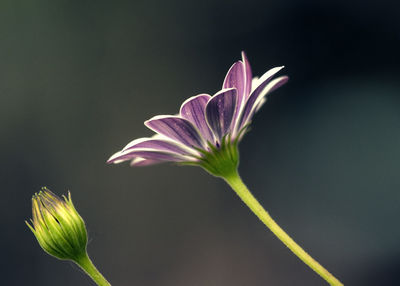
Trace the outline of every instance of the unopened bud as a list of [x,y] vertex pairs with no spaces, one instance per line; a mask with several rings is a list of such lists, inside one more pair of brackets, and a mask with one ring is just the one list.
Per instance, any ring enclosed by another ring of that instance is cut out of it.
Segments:
[[40,192],[35,194],[32,199],[32,215],[31,224],[25,222],[34,234],[40,245],[47,253],[60,259],[65,259],[76,260],[86,255],[87,239],[87,233],[84,221],[76,210],[72,202],[70,193],[68,191],[68,197],[62,195],[62,199],[57,196],[45,187]]

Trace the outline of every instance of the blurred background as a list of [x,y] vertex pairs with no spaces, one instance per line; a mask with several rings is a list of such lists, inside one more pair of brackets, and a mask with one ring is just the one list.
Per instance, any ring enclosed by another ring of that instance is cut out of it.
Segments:
[[2,258],[0,264],[2,285],[95,285],[71,263],[58,261],[44,253],[24,223],[31,215],[31,196],[45,185],[60,196],[70,190],[76,207],[86,221],[90,237],[89,253],[102,273],[115,285],[215,286],[308,285],[326,285],[324,281],[300,261],[257,220],[222,180],[212,177],[200,168],[163,165],[144,168],[130,168],[128,164],[108,165],[104,162],[132,139],[153,134],[142,125],[144,120],[159,114],[175,114],[186,98],[204,92],[212,94],[219,90],[228,68],[246,51],[255,75],[261,75],[271,67],[285,65],[284,73],[290,76],[289,83],[273,93],[253,122],[252,129],[240,145],[242,177],[254,194],[283,228],[318,261],[347,285],[395,285],[400,265],[400,175],[400,22],[395,1],[242,1],[20,1],[1,1],[0,8],[0,113],[1,179],[2,197],[0,201]]

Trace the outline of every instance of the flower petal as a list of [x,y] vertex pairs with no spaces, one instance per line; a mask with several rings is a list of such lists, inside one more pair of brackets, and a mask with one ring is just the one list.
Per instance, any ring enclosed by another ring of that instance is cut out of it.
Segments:
[[198,152],[192,149],[187,148],[186,146],[178,142],[159,136],[158,137],[146,138],[141,138],[134,140],[127,145],[121,152],[125,152],[129,150],[136,149],[151,149],[171,152],[183,155],[189,155],[194,154],[198,155]]
[[220,142],[225,133],[229,132],[235,109],[237,100],[237,96],[236,89],[232,88],[233,89],[228,89],[222,90],[213,96],[209,101],[206,106],[206,119],[209,126],[216,136],[216,137]]
[[181,105],[180,112],[180,116],[188,120],[196,126],[202,136],[206,141],[213,142],[214,140],[213,135],[210,129],[207,124],[205,116],[205,108],[208,101],[210,100],[211,96],[207,94],[202,94],[195,96],[188,99]]
[[255,112],[259,112],[258,111],[265,103],[267,101],[267,97],[263,96],[260,100],[258,104],[256,105]]
[[235,125],[241,109],[245,101],[248,94],[245,93],[246,79],[245,71],[243,62],[239,61],[234,63],[228,72],[226,76],[223,84],[223,88],[236,88],[237,94],[237,99],[236,106],[233,119],[231,125]]
[[189,157],[175,153],[164,151],[159,150],[143,149],[129,149],[131,150],[122,151],[117,153],[110,157],[110,159],[106,162],[111,163],[120,163],[124,161],[131,160],[138,157],[151,160],[166,161],[176,162],[183,161],[193,161],[194,158]]
[[242,51],[242,59],[244,67],[245,78],[244,91],[246,99],[249,95],[250,95],[252,86],[252,71],[248,60],[246,55],[244,51]]
[[266,92],[263,92],[267,84],[270,82],[271,78],[283,68],[283,66],[279,67],[276,67],[269,70],[259,79],[256,78],[252,79],[253,84],[254,88],[249,96],[246,101],[237,121],[235,132],[239,131],[247,121],[249,117],[250,112],[255,104],[256,101],[258,101],[261,95],[265,96]]
[[229,70],[224,80],[222,89],[235,88],[237,92],[237,96],[239,104],[239,106],[244,96],[245,80],[245,74],[243,62],[239,61],[233,64]]
[[253,78],[252,86],[252,90],[250,96],[253,96],[253,94],[261,92],[264,88],[271,80],[274,75],[284,68],[284,66],[279,66],[281,67],[276,67],[269,70],[263,74],[260,78],[256,77]]
[[152,165],[163,163],[164,161],[157,160],[145,159],[140,157],[136,157],[131,161],[130,166],[139,166],[139,167],[143,166],[147,166]]
[[[283,76],[275,79],[268,83],[263,89],[258,91],[257,88],[253,92],[246,103],[240,118],[238,126],[239,129],[249,122],[256,111],[260,108],[263,103],[263,100],[267,94],[273,91],[288,81],[288,76]],[[257,96],[253,96],[254,93]]]
[[167,137],[182,143],[187,146],[192,147],[202,148],[206,145],[204,141],[196,129],[191,122],[178,116],[162,115],[153,117],[152,119],[146,121],[145,124],[148,128],[154,131]]

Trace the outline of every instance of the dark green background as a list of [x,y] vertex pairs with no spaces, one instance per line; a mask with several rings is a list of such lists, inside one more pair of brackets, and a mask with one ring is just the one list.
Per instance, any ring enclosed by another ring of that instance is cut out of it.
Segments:
[[143,125],[143,121],[157,114],[174,114],[186,98],[204,92],[212,94],[220,88],[226,72],[232,63],[240,58],[241,49],[246,51],[256,76],[272,67],[285,64],[284,74],[291,76],[289,83],[274,93],[256,117],[251,131],[242,142],[240,171],[246,183],[280,225],[313,256],[347,285],[395,285],[400,265],[400,176],[400,22],[395,1],[200,1],[15,1],[0,2],[0,70],[1,224],[1,285],[94,285],[91,281],[71,263],[57,261],[43,252],[24,223],[31,215],[31,195],[45,185],[59,195],[71,190],[75,205],[86,221],[90,236],[89,253],[105,276],[115,285],[228,286],[325,285],[323,281],[285,248],[249,211],[221,180],[211,177],[199,168],[164,165],[134,169],[126,165],[105,165],[107,158],[133,139],[152,134]]

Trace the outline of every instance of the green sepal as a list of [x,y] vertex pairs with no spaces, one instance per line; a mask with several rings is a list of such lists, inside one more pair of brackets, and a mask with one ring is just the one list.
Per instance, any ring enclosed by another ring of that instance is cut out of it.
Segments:
[[233,140],[231,139],[231,135],[229,134],[223,137],[219,146],[216,146],[210,142],[207,142],[208,150],[197,148],[195,149],[202,155],[197,157],[198,161],[194,162],[184,162],[180,164],[184,165],[193,165],[200,166],[208,172],[213,175],[219,177],[225,177],[230,174],[231,174],[237,170],[239,163],[239,156],[238,145],[239,139],[243,132],[245,132],[246,127],[239,132],[237,137]]

